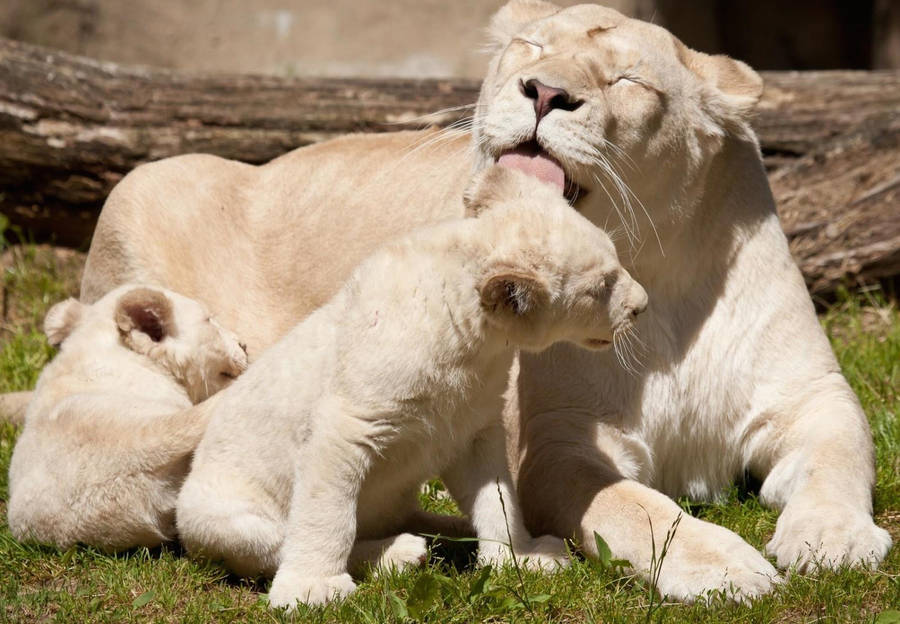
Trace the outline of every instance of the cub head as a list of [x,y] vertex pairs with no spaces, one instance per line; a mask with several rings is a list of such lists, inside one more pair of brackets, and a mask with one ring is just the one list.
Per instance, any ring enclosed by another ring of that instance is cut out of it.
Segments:
[[220,326],[201,303],[173,292],[151,287],[140,287],[130,289],[117,298],[114,319],[123,343],[134,351],[148,356],[164,366],[186,389],[193,402],[200,402],[228,384],[247,368],[248,361],[245,347],[233,333]]
[[748,122],[762,91],[762,80],[748,65],[724,56],[712,56],[691,50],[662,27],[626,17],[612,9],[590,4],[562,8],[540,0],[512,0],[495,15],[488,29],[495,52],[481,90],[473,121],[473,142],[476,152],[476,171],[503,160],[514,161],[520,169],[565,187],[567,198],[596,223],[621,223],[630,239],[657,226],[684,213],[667,210],[672,201],[658,207],[660,197],[670,198],[693,185],[728,138],[756,142]]
[[52,306],[45,319],[44,329],[50,343],[58,347],[75,334],[84,334],[85,339],[98,343],[104,339],[97,332],[111,334],[106,338],[156,362],[184,387],[193,402],[200,402],[228,384],[247,368],[248,362],[246,351],[235,335],[218,324],[199,302],[158,287],[127,285],[112,291],[92,305],[85,305],[72,298]]
[[605,233],[571,208],[559,192],[545,183],[518,171],[496,166],[477,176],[467,195],[469,211],[477,209],[480,233],[490,240],[477,289],[487,322],[504,334],[510,342],[523,349],[539,351],[558,341],[568,341],[590,349],[605,349],[618,336],[625,336],[633,330],[635,319],[647,306],[647,293],[620,264],[613,243]]

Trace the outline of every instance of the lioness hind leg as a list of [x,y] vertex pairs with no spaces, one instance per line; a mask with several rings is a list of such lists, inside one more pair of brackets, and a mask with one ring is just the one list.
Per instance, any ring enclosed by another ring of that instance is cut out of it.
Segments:
[[189,478],[179,496],[177,510],[177,526],[180,539],[189,552],[216,561],[223,561],[232,572],[244,577],[273,576],[278,566],[278,554],[285,535],[285,523],[278,507],[271,501],[264,500],[260,497],[242,497],[233,489],[224,496],[221,488],[213,487],[197,478]]

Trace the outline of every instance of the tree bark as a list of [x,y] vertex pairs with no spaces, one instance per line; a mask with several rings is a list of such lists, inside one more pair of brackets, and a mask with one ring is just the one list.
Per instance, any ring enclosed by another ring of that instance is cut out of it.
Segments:
[[[380,132],[451,123],[468,115],[477,97],[478,82],[466,80],[303,79],[240,75],[198,75],[104,63],[0,38],[0,209],[12,222],[40,239],[78,247],[88,241],[104,198],[125,173],[144,162],[188,152],[204,152],[259,164],[297,147],[350,132]],[[767,88],[754,123],[791,248],[813,292],[828,292],[845,280],[867,280],[900,274],[900,121],[900,72],[773,72],[763,73]]]

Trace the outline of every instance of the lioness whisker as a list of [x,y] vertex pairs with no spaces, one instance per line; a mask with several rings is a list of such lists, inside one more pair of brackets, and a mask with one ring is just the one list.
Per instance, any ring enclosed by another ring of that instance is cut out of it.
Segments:
[[[412,156],[422,151],[439,146],[458,138],[467,131],[453,127],[448,127],[426,135],[415,140],[406,151],[388,167],[384,168],[380,173],[369,180],[368,185],[377,185],[389,178]],[[459,149],[469,152],[473,149],[471,142],[466,142],[465,146]],[[471,118],[465,118],[454,123],[462,124],[466,123],[471,124]]]
[[407,125],[419,120],[426,120],[429,118],[448,113],[463,110],[473,109],[476,107],[476,103],[472,103],[451,107],[449,107],[431,112],[418,116],[403,120],[384,122],[384,125]]
[[[639,237],[638,225],[628,196],[623,189],[621,181],[606,159],[601,155],[598,154],[593,157],[594,164],[604,172],[616,189],[620,197],[623,209],[627,211],[629,218],[629,223],[625,222],[623,213],[619,213],[623,223],[630,234],[629,240],[633,248]],[[610,199],[615,205],[615,202],[610,195]],[[595,178],[599,181],[599,177],[595,174]]]
[[600,138],[604,146],[612,150],[619,158],[623,163],[628,165],[633,171],[638,172],[639,169],[633,159],[621,148],[611,141],[605,138]]
[[[620,192],[625,192],[636,201],[649,222],[652,229],[661,253],[665,257],[665,253],[661,241],[658,230],[653,220],[645,206],[641,200],[624,180],[620,172],[610,166],[611,172],[606,168],[607,174],[611,176],[615,175],[614,184],[620,185]],[[604,145],[614,147],[620,151],[631,163],[632,169],[636,171],[636,166],[631,158],[626,153],[609,141],[604,138]],[[601,158],[609,165],[609,161],[606,160],[599,151],[595,151],[595,155]],[[633,209],[629,199],[629,210],[633,213]]]
[[611,194],[597,174],[593,172],[593,176],[595,180],[600,186],[609,199],[614,209],[620,220],[621,226],[625,233],[630,245],[633,247],[635,237],[618,206],[617,202],[613,198]]

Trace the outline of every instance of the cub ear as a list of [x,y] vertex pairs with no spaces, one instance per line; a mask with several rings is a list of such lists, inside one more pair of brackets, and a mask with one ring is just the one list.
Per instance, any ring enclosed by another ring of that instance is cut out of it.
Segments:
[[732,108],[743,118],[748,118],[753,112],[762,95],[764,85],[761,77],[747,64],[724,55],[710,55],[690,49],[679,42],[679,55],[684,65],[707,84],[715,88]]
[[498,165],[493,165],[474,175],[464,192],[463,201],[466,211],[466,216],[477,216],[486,209],[491,207],[501,200],[514,200],[518,198],[525,199],[523,188],[525,184],[520,181],[527,178],[526,174]]
[[120,332],[126,334],[136,330],[145,334],[154,342],[159,342],[168,336],[174,335],[175,331],[173,308],[170,300],[160,291],[148,288],[138,288],[128,292],[118,299],[115,314],[115,320]]
[[83,304],[73,298],[69,298],[51,307],[44,320],[44,332],[51,346],[57,347],[69,336],[80,320],[83,312]]
[[479,289],[480,297],[482,306],[491,312],[500,313],[507,313],[517,317],[524,317],[543,303],[549,295],[548,287],[535,275],[511,270],[506,270],[492,274],[483,281]]
[[553,15],[561,9],[557,5],[541,0],[510,0],[507,4],[500,8],[490,21],[488,28],[489,41],[492,46],[505,47],[526,24]]

